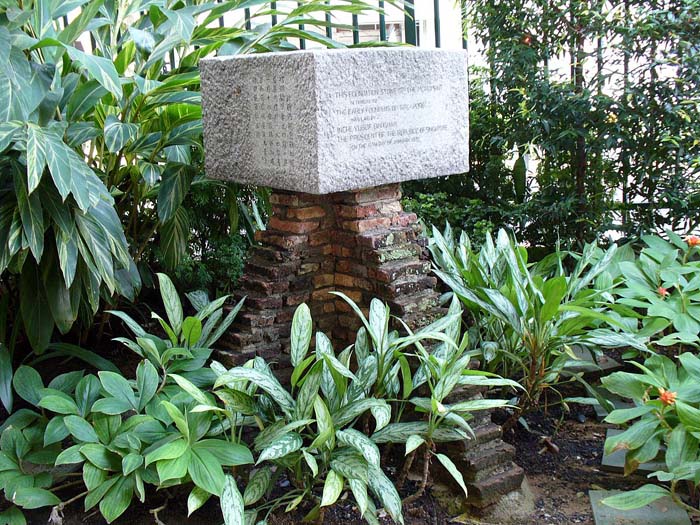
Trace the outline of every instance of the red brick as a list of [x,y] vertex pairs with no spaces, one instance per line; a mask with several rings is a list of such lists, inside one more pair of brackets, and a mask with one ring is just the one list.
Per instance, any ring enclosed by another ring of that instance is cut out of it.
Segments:
[[303,222],[299,221],[285,221],[273,216],[269,222],[269,229],[298,234],[303,234],[311,232],[318,229],[318,222],[312,221],[307,221]]
[[334,284],[334,274],[322,274],[314,276],[314,285],[316,288],[330,286]]
[[326,215],[326,211],[323,207],[317,206],[309,206],[311,207],[297,208],[291,208],[287,210],[287,217],[302,220],[312,219],[324,217]]
[[247,297],[245,303],[246,308],[249,308],[255,310],[271,310],[281,308],[283,303],[282,297],[278,296],[273,296],[271,297],[262,297],[258,298],[252,297]]
[[378,205],[378,210],[380,214],[387,215],[395,215],[403,212],[402,204],[398,201],[392,201],[390,202],[383,202]]
[[309,245],[313,247],[328,244],[331,240],[331,230],[327,230],[323,231],[319,231],[309,234]]
[[281,248],[289,250],[305,245],[308,239],[307,235],[286,235],[288,236],[272,235],[269,234],[264,237],[265,242]]
[[335,302],[327,302],[323,304],[323,312],[326,313],[333,313],[336,311],[336,307],[334,303]]
[[313,301],[320,300],[326,300],[332,296],[328,293],[335,290],[331,287],[327,287],[325,288],[321,288],[313,291],[311,298]]
[[335,212],[338,217],[350,219],[361,219],[377,215],[378,211],[376,204],[369,204],[365,205],[359,205],[355,206],[345,205],[335,205]]
[[367,266],[363,264],[346,259],[341,259],[336,264],[336,271],[340,273],[344,273],[363,277],[367,276]]
[[401,192],[400,185],[396,184],[389,185],[372,188],[355,193],[355,202],[362,203],[380,201],[399,201],[402,195]]
[[278,312],[276,318],[275,317],[276,322],[281,323],[291,322],[294,314],[296,310],[296,307],[292,308],[287,308]]
[[350,288],[354,287],[354,280],[353,276],[348,275],[340,273],[335,273],[335,282],[336,286],[338,286]]
[[300,265],[299,274],[303,275],[304,274],[319,271],[320,267],[320,263],[305,263]]
[[309,300],[310,294],[309,292],[300,292],[302,293],[288,294],[285,298],[285,304],[288,306],[297,306]]
[[344,221],[342,224],[344,229],[360,233],[372,230],[376,230],[382,228],[388,228],[392,223],[392,218],[377,217],[375,218],[371,218],[352,221]]
[[403,214],[393,216],[391,220],[393,225],[403,226],[407,226],[416,223],[417,219],[417,215],[414,213],[401,213]]
[[277,204],[287,206],[298,206],[299,202],[299,194],[282,193],[274,192],[270,195],[269,200],[271,204]]

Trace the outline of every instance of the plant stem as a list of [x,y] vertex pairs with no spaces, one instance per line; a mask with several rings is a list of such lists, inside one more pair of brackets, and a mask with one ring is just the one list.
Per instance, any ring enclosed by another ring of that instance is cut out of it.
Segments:
[[88,495],[89,491],[87,491],[87,490],[83,492],[58,505],[59,509],[59,510],[63,510],[65,507],[78,500]]

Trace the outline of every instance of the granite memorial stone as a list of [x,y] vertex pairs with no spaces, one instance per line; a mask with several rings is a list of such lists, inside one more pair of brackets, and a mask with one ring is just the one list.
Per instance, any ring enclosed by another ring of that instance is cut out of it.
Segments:
[[468,170],[468,93],[466,52],[436,49],[394,48],[373,49],[315,50],[204,59],[200,61],[206,170],[210,177],[314,194],[323,194],[372,187],[409,180],[461,173]]

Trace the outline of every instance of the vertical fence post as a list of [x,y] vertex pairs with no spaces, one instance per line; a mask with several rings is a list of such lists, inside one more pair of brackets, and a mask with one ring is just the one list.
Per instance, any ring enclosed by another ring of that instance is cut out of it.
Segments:
[[[326,35],[328,38],[332,38],[333,36],[331,22],[332,24],[331,16],[329,12],[326,12],[325,16],[326,24]],[[330,0],[326,0],[326,4],[330,6]]]
[[462,45],[463,49],[467,50],[468,46],[468,37],[466,31],[467,9],[467,5],[466,0],[461,0],[461,11],[460,15],[462,39]]
[[[277,15],[272,13],[271,18],[271,22],[273,26],[277,24]],[[271,3],[270,1],[270,7],[273,12],[277,9],[277,3],[276,1],[272,1]]]
[[[306,44],[305,39],[301,38],[299,39],[300,43],[300,49],[306,49]],[[304,29],[304,24],[299,24],[299,30],[303,31]],[[297,5],[300,7],[302,4],[302,2],[298,0]]]
[[417,43],[416,29],[415,12],[415,8],[412,0],[404,0],[405,21],[404,22],[405,42],[409,44],[416,45]]
[[379,16],[379,29],[380,41],[387,41],[386,26],[385,15],[383,10],[385,4],[384,0],[379,0],[379,9],[381,10]]
[[360,40],[359,29],[359,19],[357,14],[353,14],[352,17],[352,26],[353,40],[353,44],[359,44]]
[[245,8],[244,11],[245,22],[245,26],[246,30],[251,30],[252,26],[251,19],[251,13],[249,8]]
[[441,37],[440,28],[441,24],[440,15],[440,0],[434,0],[434,22],[435,40],[435,44],[436,48],[441,48]]

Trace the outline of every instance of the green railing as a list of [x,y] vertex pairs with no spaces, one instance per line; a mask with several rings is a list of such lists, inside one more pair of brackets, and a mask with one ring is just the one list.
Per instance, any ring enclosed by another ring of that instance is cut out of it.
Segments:
[[[404,24],[404,41],[409,44],[420,45],[419,34],[416,27],[414,2],[405,1],[404,6],[405,19]],[[433,0],[434,28],[435,47],[441,47],[441,33],[440,0]],[[379,35],[381,41],[387,41],[386,22],[384,11],[385,0],[378,0],[378,6],[380,10],[378,14],[379,24]],[[352,36],[354,45],[360,43],[360,28],[358,15],[352,15]],[[326,34],[327,38],[333,38],[333,28],[330,14],[326,14]],[[463,24],[466,16],[466,0],[461,0],[460,5],[461,24]],[[247,7],[244,11],[246,28],[251,29],[251,11]],[[272,13],[271,18],[272,25],[277,24],[277,16]],[[300,39],[300,49],[306,49],[306,43],[304,39]],[[467,40],[462,37],[462,48],[467,49]],[[270,2],[271,9],[276,9],[276,2]],[[220,17],[220,24],[223,25],[223,17]],[[304,29],[304,25],[299,25],[300,29]],[[330,5],[330,0],[326,1]]]

